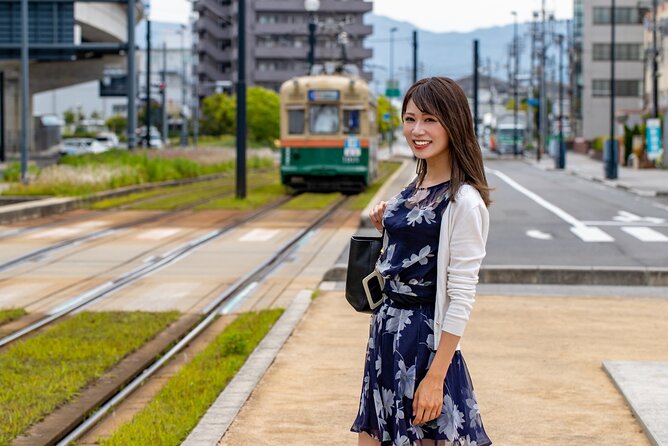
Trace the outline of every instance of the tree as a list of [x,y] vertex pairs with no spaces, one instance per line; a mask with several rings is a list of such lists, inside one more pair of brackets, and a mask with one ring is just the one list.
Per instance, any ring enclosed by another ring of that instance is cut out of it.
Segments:
[[260,87],[250,87],[247,92],[248,112],[247,118],[248,132],[248,137],[252,141],[271,145],[275,139],[280,138],[280,101],[279,96],[276,92]]
[[[265,143],[271,145],[273,141],[279,137],[280,133],[279,118],[280,102],[278,94],[273,91],[260,87],[250,87],[247,91],[247,121],[248,139],[254,142]],[[205,134],[219,136],[225,134],[234,134],[236,130],[236,97],[220,93],[205,98],[202,103],[202,115],[200,123],[201,132]]]
[[69,109],[65,111],[64,110],[63,116],[65,123],[65,124],[69,126],[74,124],[76,120],[76,115],[74,111],[70,109]]
[[108,128],[114,133],[120,135],[127,127],[127,118],[122,115],[115,115],[108,118],[105,123]]
[[395,129],[401,124],[401,122],[397,108],[393,106],[388,98],[384,96],[379,96],[377,104],[377,114],[378,130],[381,135],[385,135],[391,130],[390,121],[385,119],[385,115],[389,113]]
[[219,93],[205,98],[202,102],[202,106],[200,122],[200,129],[203,134],[218,136],[225,134],[233,134],[236,130],[236,98],[223,93]]

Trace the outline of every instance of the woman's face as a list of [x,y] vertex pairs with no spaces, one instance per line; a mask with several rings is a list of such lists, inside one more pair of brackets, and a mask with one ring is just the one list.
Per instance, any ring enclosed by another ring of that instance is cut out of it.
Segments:
[[449,146],[449,139],[446,130],[433,115],[422,113],[411,99],[407,104],[406,110],[403,117],[403,134],[412,150],[414,155],[419,159],[429,159],[433,157],[445,154]]

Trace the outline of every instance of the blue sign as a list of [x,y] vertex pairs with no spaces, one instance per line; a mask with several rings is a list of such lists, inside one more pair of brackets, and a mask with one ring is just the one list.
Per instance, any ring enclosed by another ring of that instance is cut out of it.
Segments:
[[659,158],[661,151],[661,135],[660,120],[655,118],[653,119],[648,119],[646,122],[646,136],[647,158],[650,160],[655,160]]
[[389,122],[391,117],[390,113],[388,112],[383,114],[383,119],[384,121]]
[[340,96],[340,90],[308,90],[308,97],[310,102],[319,101],[334,102],[339,100]]
[[348,136],[345,141],[344,145],[343,156],[343,163],[355,163],[359,162],[362,153],[361,150],[361,144],[360,139],[356,136]]

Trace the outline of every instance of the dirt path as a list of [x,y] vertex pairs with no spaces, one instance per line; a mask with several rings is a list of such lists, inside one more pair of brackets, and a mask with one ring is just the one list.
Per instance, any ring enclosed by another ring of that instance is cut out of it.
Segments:
[[[474,382],[486,429],[497,446],[526,444],[535,445],[585,444],[589,445],[650,444],[622,398],[601,367],[602,360],[668,360],[668,326],[659,315],[668,314],[668,300],[558,297],[512,297],[480,296],[462,345]],[[356,445],[356,436],[348,431],[357,410],[369,318],[352,312],[339,291],[321,294],[316,300],[220,444],[229,446],[243,444],[266,445]]]

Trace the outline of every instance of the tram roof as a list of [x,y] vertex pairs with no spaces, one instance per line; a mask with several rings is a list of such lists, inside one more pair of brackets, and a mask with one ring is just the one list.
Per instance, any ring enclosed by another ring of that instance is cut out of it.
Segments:
[[334,74],[332,75],[320,75],[295,77],[283,83],[280,89],[280,95],[290,95],[302,89],[304,93],[311,89],[335,89],[343,91],[351,88],[357,93],[367,94],[370,93],[367,81],[360,77]]

